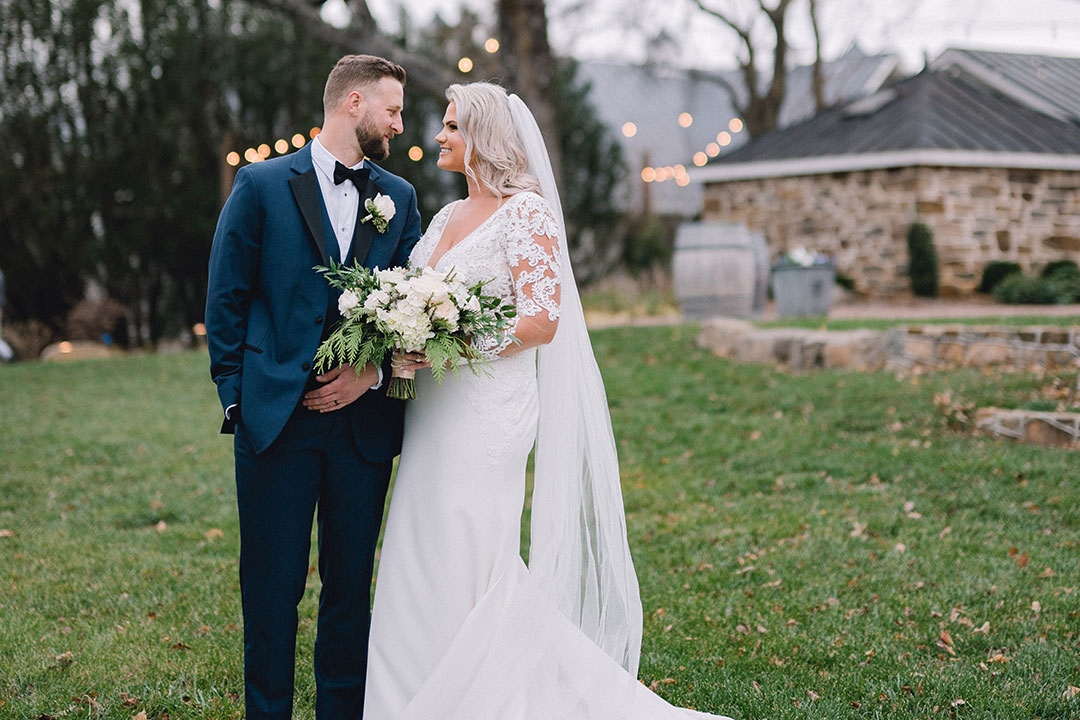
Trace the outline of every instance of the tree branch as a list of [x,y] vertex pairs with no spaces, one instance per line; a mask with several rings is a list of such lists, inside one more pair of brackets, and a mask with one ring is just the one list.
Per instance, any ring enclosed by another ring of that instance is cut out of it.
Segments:
[[355,23],[344,29],[336,28],[323,21],[317,9],[304,0],[249,0],[249,2],[280,12],[302,26],[315,38],[346,53],[363,53],[381,56],[405,67],[411,85],[418,88],[422,93],[443,101],[446,87],[455,80],[446,70],[429,59],[411,52],[393,43],[378,31],[365,0],[352,0],[349,6],[366,20],[361,23]]
[[821,34],[817,14],[817,0],[809,0],[809,13],[815,41],[815,55],[812,74],[812,85],[815,101],[816,110],[820,112],[826,107],[826,100],[824,94],[824,83]]

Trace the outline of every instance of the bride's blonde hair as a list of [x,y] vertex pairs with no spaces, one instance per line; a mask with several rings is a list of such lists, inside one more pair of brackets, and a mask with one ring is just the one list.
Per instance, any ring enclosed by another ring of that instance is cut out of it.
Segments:
[[526,152],[515,128],[509,107],[507,90],[493,83],[478,82],[466,84],[452,84],[446,91],[447,100],[455,103],[458,129],[465,141],[465,172],[471,179],[499,197],[523,191],[539,192],[539,183],[536,177],[529,173]]

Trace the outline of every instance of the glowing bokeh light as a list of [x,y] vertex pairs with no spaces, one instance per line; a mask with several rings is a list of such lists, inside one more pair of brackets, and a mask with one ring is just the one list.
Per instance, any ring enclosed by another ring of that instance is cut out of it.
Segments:
[[321,127],[313,127],[309,132],[309,138],[313,139],[318,136],[321,132]]
[[686,128],[690,127],[693,122],[693,118],[691,114],[687,112],[682,112],[678,117],[678,122],[681,127]]
[[233,151],[228,153],[226,157],[226,161],[229,165],[234,167],[238,165],[240,161],[240,156],[238,152]]
[[629,138],[635,136],[637,132],[637,127],[635,123],[631,122],[625,122],[622,127],[622,132],[624,136]]
[[720,146],[714,142],[710,142],[706,147],[705,153],[710,157],[716,157],[720,152]]
[[729,122],[729,128],[731,132],[735,133],[739,133],[744,127],[743,121],[739,118],[732,118]]
[[657,172],[655,168],[649,167],[645,167],[641,172],[641,177],[644,182],[649,183],[655,181],[657,177]]
[[473,68],[473,61],[468,57],[462,57],[458,63],[458,68],[460,72],[465,73],[469,73]]
[[721,131],[717,136],[717,141],[720,146],[725,147],[731,143],[732,139],[731,135],[726,131]]
[[421,160],[423,156],[423,151],[421,147],[415,145],[410,148],[408,152],[408,156],[412,161],[416,162]]
[[500,44],[498,40],[494,38],[490,38],[485,42],[484,49],[489,53],[494,53],[498,51],[500,47]]
[[693,161],[696,166],[701,167],[707,164],[708,160],[708,156],[703,151],[697,151],[693,157]]
[[259,156],[257,151],[253,148],[248,148],[244,154],[244,159],[248,162],[254,162]]

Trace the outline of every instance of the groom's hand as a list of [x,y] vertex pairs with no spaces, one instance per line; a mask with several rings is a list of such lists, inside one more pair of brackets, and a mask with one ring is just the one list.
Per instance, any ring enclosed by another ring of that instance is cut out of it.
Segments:
[[321,375],[316,376],[316,380],[325,384],[321,387],[306,393],[303,399],[304,408],[323,413],[340,409],[352,403],[378,382],[378,370],[372,365],[367,365],[357,373],[351,365],[344,364]]

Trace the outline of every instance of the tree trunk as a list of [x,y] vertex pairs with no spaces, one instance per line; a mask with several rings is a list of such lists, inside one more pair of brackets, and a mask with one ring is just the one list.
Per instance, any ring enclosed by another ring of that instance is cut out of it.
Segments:
[[529,107],[544,135],[556,181],[561,179],[561,161],[555,103],[554,70],[555,59],[552,54],[548,37],[545,0],[498,0],[498,19],[499,31],[502,38],[501,53],[505,84],[509,90],[518,94]]
[[824,93],[824,83],[822,49],[821,35],[817,12],[817,0],[809,0],[809,12],[815,40],[815,55],[812,74],[812,87],[815,100],[815,108],[819,112],[826,108],[826,99]]

